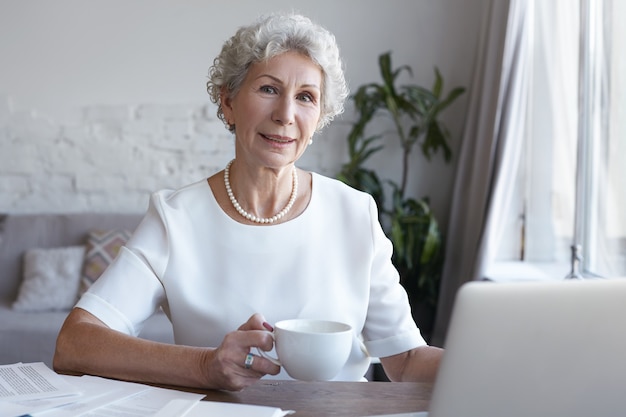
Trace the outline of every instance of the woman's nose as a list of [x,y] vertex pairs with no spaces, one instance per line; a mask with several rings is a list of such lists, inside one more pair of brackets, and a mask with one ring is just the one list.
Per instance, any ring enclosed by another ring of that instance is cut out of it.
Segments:
[[291,99],[287,98],[280,98],[277,102],[272,114],[272,119],[273,121],[282,125],[288,125],[294,123],[295,119],[295,103]]

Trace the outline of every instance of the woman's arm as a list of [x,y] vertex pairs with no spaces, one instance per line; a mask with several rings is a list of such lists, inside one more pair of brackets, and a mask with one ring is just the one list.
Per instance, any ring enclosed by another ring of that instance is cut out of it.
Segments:
[[244,368],[244,360],[251,347],[257,346],[265,350],[271,350],[273,341],[263,326],[263,318],[259,315],[254,315],[236,331],[229,333],[219,347],[215,348],[196,347],[159,343],[131,336],[112,330],[92,314],[76,307],[68,316],[58,336],[53,366],[57,372],[73,374],[89,374],[131,381],[195,387],[235,390],[240,390],[256,381],[265,374],[277,374],[280,368],[261,357],[256,357],[251,369]]
[[406,381],[429,382],[434,382],[437,374],[443,353],[443,349],[430,346],[422,346],[400,354],[382,358],[380,359],[386,374],[391,381]]

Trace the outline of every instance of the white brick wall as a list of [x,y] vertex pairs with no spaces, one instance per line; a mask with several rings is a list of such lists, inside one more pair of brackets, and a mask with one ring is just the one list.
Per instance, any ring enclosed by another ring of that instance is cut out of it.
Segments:
[[[214,105],[166,105],[150,104],[134,106],[111,106],[95,105],[83,108],[79,122],[61,123],[39,115],[34,111],[17,111],[13,109],[10,97],[0,96],[0,212],[18,213],[33,212],[143,212],[147,206],[149,194],[161,188],[174,188],[205,178],[222,169],[234,154],[233,137],[216,117]],[[298,165],[333,177],[345,157],[345,127],[339,123],[337,128],[328,128],[316,136],[314,145],[309,148]]]

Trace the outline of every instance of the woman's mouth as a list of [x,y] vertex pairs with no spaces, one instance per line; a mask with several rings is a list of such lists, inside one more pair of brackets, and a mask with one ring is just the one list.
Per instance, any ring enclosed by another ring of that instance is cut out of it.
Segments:
[[259,134],[265,139],[276,143],[283,144],[289,143],[295,140],[295,139],[278,135],[273,135]]

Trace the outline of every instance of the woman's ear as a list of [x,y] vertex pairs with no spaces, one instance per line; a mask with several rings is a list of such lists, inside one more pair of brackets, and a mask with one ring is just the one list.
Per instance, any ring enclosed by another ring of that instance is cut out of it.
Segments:
[[232,118],[233,111],[232,108],[232,100],[229,93],[225,87],[222,87],[220,93],[220,103],[224,117],[225,121],[230,125],[234,124],[234,120]]

